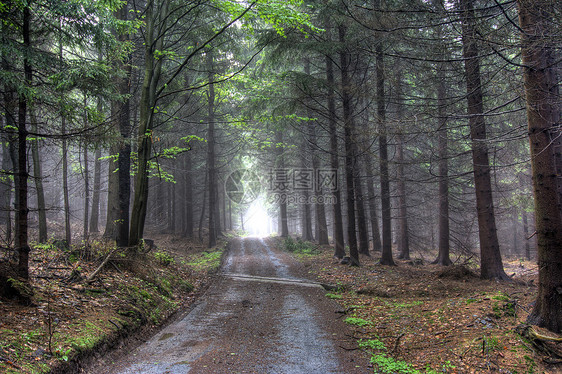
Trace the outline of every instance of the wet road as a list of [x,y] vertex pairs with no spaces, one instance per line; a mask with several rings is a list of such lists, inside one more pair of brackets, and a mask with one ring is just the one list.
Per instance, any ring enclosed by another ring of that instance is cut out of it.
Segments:
[[340,347],[353,347],[353,342],[345,335],[349,333],[337,312],[338,306],[324,296],[326,291],[317,284],[302,279],[297,275],[304,269],[288,255],[271,247],[267,242],[259,238],[246,238],[233,241],[220,276],[189,314],[168,326],[115,364],[100,372],[115,374],[150,373],[168,374],[191,373],[268,373],[274,374],[313,373],[371,373],[367,361],[359,351],[346,350]]

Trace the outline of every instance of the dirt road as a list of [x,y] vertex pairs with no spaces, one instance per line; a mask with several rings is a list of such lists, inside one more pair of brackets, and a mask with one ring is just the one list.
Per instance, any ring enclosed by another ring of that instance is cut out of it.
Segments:
[[182,373],[307,373],[369,373],[368,362],[359,350],[348,350],[354,347],[354,342],[347,336],[350,332],[342,321],[341,314],[337,312],[338,306],[324,296],[326,292],[318,284],[301,279],[303,269],[294,259],[274,248],[271,242],[258,238],[246,238],[233,241],[219,279],[215,282],[190,313],[164,329],[110,367],[103,368],[100,372],[116,374],[147,373],[169,374]]

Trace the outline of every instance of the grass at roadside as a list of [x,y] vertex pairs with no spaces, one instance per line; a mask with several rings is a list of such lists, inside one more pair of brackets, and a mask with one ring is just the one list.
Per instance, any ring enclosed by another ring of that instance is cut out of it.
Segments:
[[536,294],[536,290],[531,281],[536,275],[536,269],[529,263],[522,264],[520,260],[506,262],[506,271],[515,273],[516,282],[502,283],[481,280],[469,272],[459,271],[458,267],[445,268],[435,265],[422,265],[418,262],[398,261],[396,268],[378,265],[377,258],[361,257],[361,267],[342,265],[332,257],[333,249],[319,247],[313,244],[290,239],[278,242],[302,262],[310,274],[323,283],[338,285],[337,289],[325,295],[342,305],[344,312],[344,321],[349,325],[358,347],[370,353],[374,373],[430,373],[479,373],[501,371],[507,373],[556,373],[556,366],[550,367],[543,362],[543,356],[534,350],[528,342],[513,330],[524,321]]
[[0,373],[46,373],[79,357],[83,353],[109,346],[119,337],[133,332],[142,327],[158,325],[180,308],[189,304],[206,283],[209,277],[219,266],[225,243],[209,250],[197,243],[167,236],[155,236],[155,242],[159,247],[128,262],[127,253],[116,251],[105,267],[92,282],[87,282],[86,278],[114,248],[101,241],[92,241],[86,245],[59,249],[56,244],[36,245],[32,251],[31,270],[34,306],[22,306],[11,300],[0,300]]

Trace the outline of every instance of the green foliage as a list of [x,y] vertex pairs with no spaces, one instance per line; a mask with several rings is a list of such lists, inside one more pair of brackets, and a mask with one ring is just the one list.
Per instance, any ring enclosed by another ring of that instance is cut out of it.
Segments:
[[301,239],[295,240],[289,237],[284,240],[284,247],[286,251],[296,254],[305,255],[317,255],[319,252],[314,244],[310,242],[299,240]]
[[363,339],[359,340],[358,344],[360,348],[364,349],[379,350],[387,350],[387,349],[383,342],[381,341],[377,338],[378,339],[371,339],[365,340]]
[[331,299],[341,299],[342,297],[343,296],[339,294],[327,293],[326,292],[325,296]]
[[366,320],[361,318],[353,317],[349,317],[345,319],[344,322],[354,326],[363,327],[372,325],[372,322]]
[[170,265],[175,263],[175,259],[167,253],[162,251],[158,251],[154,253],[154,257],[161,265],[166,266]]
[[214,271],[220,267],[220,261],[222,257],[223,249],[217,248],[218,249],[203,252],[203,253],[190,256],[190,258],[186,264],[192,268],[197,271],[203,271],[210,272]]
[[419,374],[420,372],[409,364],[403,361],[397,360],[383,353],[381,354],[377,354],[372,356],[370,362],[374,365],[375,369],[375,373],[396,374],[398,373],[403,374]]

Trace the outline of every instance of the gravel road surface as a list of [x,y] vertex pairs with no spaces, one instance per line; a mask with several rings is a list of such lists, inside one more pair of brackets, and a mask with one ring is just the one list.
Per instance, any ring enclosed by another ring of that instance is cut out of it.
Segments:
[[162,330],[113,365],[100,369],[102,373],[120,374],[239,373],[280,374],[372,373],[367,360],[360,350],[352,350],[357,344],[348,336],[352,333],[342,321],[342,314],[336,311],[341,308],[324,296],[326,292],[320,285],[303,278],[304,268],[290,256],[274,248],[273,240],[257,238],[245,238],[232,241],[219,277],[190,312]]

